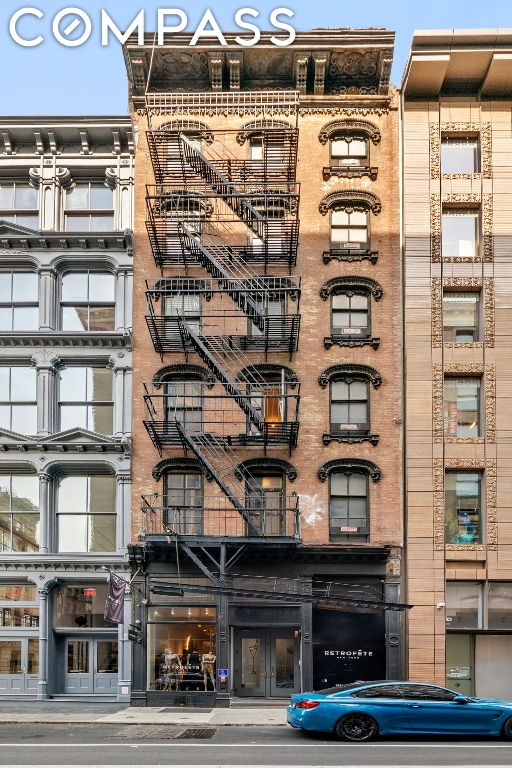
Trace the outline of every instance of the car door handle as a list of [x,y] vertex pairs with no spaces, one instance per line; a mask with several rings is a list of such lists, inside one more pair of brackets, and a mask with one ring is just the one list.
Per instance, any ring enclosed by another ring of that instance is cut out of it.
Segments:
[[420,705],[418,704],[412,704],[411,707],[414,708],[420,708]]

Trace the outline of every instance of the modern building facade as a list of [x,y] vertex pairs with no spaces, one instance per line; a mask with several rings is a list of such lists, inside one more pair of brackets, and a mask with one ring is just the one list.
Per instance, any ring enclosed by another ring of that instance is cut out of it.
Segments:
[[264,34],[258,46],[242,49],[230,34],[224,47],[210,40],[189,48],[190,34],[174,35],[160,48],[149,35],[143,47],[133,38],[124,46],[136,137],[134,303],[132,560],[134,616],[140,642],[134,643],[132,703],[139,706],[165,704],[228,705],[231,697],[285,697],[294,691],[360,679],[403,675],[401,604],[402,520],[402,348],[398,135],[398,94],[389,84],[394,35],[384,30],[319,30],[298,35],[293,45],[280,49]]
[[[3,118],[0,133],[0,695],[33,698],[92,696],[129,701],[131,681],[131,656],[125,628],[103,620],[108,568],[126,579],[129,572],[126,549],[130,538],[130,469],[131,341],[133,142],[130,118],[30,118]],[[128,619],[131,605],[127,596],[125,608]]]
[[409,615],[409,678],[435,681],[469,694],[510,697],[512,678],[512,516],[509,497],[511,468],[509,395],[511,376],[511,283],[510,261],[512,206],[511,188],[512,176],[512,37],[509,30],[416,32],[403,83],[403,187],[406,398],[408,602],[415,604]]

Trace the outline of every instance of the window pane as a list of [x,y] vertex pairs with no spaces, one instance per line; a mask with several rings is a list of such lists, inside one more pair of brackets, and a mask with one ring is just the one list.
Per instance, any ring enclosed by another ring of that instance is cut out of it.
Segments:
[[12,475],[12,511],[37,511],[39,508],[39,482],[36,475]]
[[115,307],[107,307],[103,306],[99,307],[89,306],[89,330],[92,332],[110,332],[115,330]]
[[349,410],[349,419],[350,423],[363,424],[368,423],[368,418],[367,403],[351,403]]
[[0,607],[0,627],[39,627],[39,608],[23,607],[19,608],[13,607],[8,607],[4,608]]
[[353,157],[359,157],[363,158],[366,157],[367,150],[366,149],[366,141],[361,139],[353,139],[349,144],[349,154]]
[[361,474],[352,474],[349,479],[349,487],[351,496],[366,496],[367,492],[367,479],[365,475]]
[[39,549],[39,514],[12,514],[12,551],[35,552]]
[[477,138],[462,138],[458,139],[444,138],[441,143],[441,169],[442,173],[477,173],[479,170],[479,143]]
[[349,391],[348,384],[344,381],[333,381],[331,384],[331,392],[332,400],[347,400],[349,396]]
[[37,432],[37,405],[12,405],[12,422],[11,429],[15,432],[26,435],[35,435]]
[[103,579],[102,583],[96,582],[71,586],[66,585],[58,587],[54,590],[53,613],[54,627],[75,629],[85,627],[108,627],[112,630],[112,624],[104,619],[103,615],[107,594],[107,585]]
[[11,307],[7,308],[3,307],[4,308],[0,308],[0,331],[8,331],[12,330],[13,318],[13,313]]
[[216,624],[183,623],[168,623],[148,624],[147,679],[147,687],[151,690],[159,690],[204,691],[204,673],[201,669],[202,662],[206,670],[207,690],[213,691],[216,672],[215,656],[216,652]]
[[92,302],[114,302],[115,298],[115,276],[111,274],[91,273],[89,276],[89,300]]
[[14,205],[15,209],[38,209],[38,190],[26,184],[16,184],[15,191],[15,198]]
[[480,379],[462,379],[446,378],[444,384],[444,422],[445,434],[458,437],[477,437],[480,433],[479,425],[480,397]]
[[12,280],[12,297],[15,302],[38,302],[38,278],[37,274],[28,272],[19,272],[13,273]]
[[33,331],[39,329],[39,312],[37,307],[17,307],[15,306],[13,310],[12,330],[19,331]]
[[[39,675],[39,639],[28,639],[28,646],[27,673],[30,675]],[[37,626],[39,622],[37,618]],[[31,624],[31,626],[35,626],[35,624]]]
[[331,476],[331,495],[347,495],[348,491],[348,476],[342,473],[333,473]]
[[62,281],[62,300],[66,302],[86,302],[88,299],[88,277],[87,273],[70,273],[63,276]]
[[476,256],[477,252],[478,232],[478,218],[477,214],[468,213],[470,214],[443,214],[442,219],[442,253],[444,257],[471,257]]
[[76,184],[74,188],[66,191],[65,204],[66,209],[71,210],[87,209],[89,206],[89,185],[87,184]]
[[512,582],[505,582],[501,583],[489,583],[489,610],[488,615],[489,629],[512,629]]
[[355,211],[350,214],[350,226],[366,227],[367,221],[367,214],[362,211]]
[[331,142],[331,151],[332,157],[343,157],[348,155],[348,145],[346,141],[342,139],[336,139]]
[[87,502],[88,480],[87,476],[71,476],[69,477],[61,478],[59,485],[58,496],[58,508],[59,512],[87,512]]
[[351,383],[350,388],[350,400],[367,400],[367,386],[366,382],[360,381],[356,381]]
[[60,378],[60,397],[61,401],[67,401],[78,402],[87,400],[87,373],[88,369],[84,367],[68,367],[61,371]]
[[96,512],[115,512],[116,483],[115,477],[107,475],[103,476],[99,475],[94,475],[90,477],[90,492],[89,511],[93,513]]
[[88,407],[88,429],[95,432],[106,435],[112,435],[113,431],[113,405],[95,405]]
[[447,472],[445,478],[445,508],[446,542],[460,544],[481,542],[480,475],[476,473],[463,473]]
[[69,515],[57,514],[58,526],[58,552],[87,552],[87,527],[88,515]]
[[0,184],[0,209],[10,209],[14,207],[14,184]]
[[443,334],[445,342],[474,342],[478,340],[479,294],[469,293],[454,294],[446,293],[443,297]]
[[87,399],[90,401],[112,401],[113,374],[111,369],[95,367],[89,368],[87,377],[88,381],[87,392]]
[[345,294],[335,294],[332,298],[332,305],[333,309],[348,309],[350,304],[349,297]]
[[80,332],[89,330],[88,307],[62,307],[62,330],[69,331],[75,331]]
[[89,530],[88,551],[93,552],[112,552],[116,550],[116,515],[91,515],[89,518]]
[[481,587],[478,583],[458,582],[446,583],[446,615],[447,625],[449,629],[462,629],[481,628],[482,624],[481,597]]
[[348,213],[344,210],[337,211],[331,211],[331,224],[338,226],[348,226],[349,217]]
[[10,401],[10,367],[6,366],[0,366],[0,401],[5,402]]
[[65,231],[72,232],[85,232],[90,231],[90,217],[86,215],[65,215]]
[[103,232],[112,230],[114,225],[114,218],[112,215],[104,214],[97,214],[90,217],[90,232],[98,231]]
[[18,213],[15,217],[16,223],[21,226],[31,229],[36,230],[39,228],[39,216],[30,214],[22,214]]
[[60,405],[60,430],[64,431],[75,428],[80,428],[87,429],[87,406],[69,405]]
[[349,421],[349,412],[348,403],[333,403],[331,406],[331,429],[340,429],[342,424],[347,424]]
[[8,552],[12,551],[12,538],[11,534],[12,520],[11,514],[2,512],[0,515],[0,552]]
[[19,367],[15,366],[11,368],[11,401],[36,401],[36,386],[37,376],[36,369],[31,367]]
[[22,583],[17,584],[4,584],[0,585],[0,601],[12,601],[16,602],[20,601],[27,602],[37,602],[37,590],[35,586],[28,586]]
[[7,675],[22,674],[22,642],[17,640],[15,641],[0,640],[0,674]]
[[91,184],[90,201],[90,208],[93,210],[100,209],[113,210],[113,190],[108,187],[104,184]]

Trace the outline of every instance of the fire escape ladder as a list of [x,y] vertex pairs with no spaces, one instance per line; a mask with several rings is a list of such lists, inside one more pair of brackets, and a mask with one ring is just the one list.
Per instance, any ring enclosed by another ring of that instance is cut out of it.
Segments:
[[188,139],[184,134],[180,134],[180,147],[185,178],[187,177],[185,169],[187,165],[207,183],[217,194],[222,195],[227,205],[261,241],[265,239],[265,217],[251,205],[249,201],[237,190],[236,185],[223,175],[195,144]]
[[217,359],[218,355],[213,354],[212,349],[212,340],[205,337],[201,334],[195,332],[187,322],[182,317],[178,316],[178,323],[182,337],[185,343],[191,341],[196,351],[204,362],[216,376],[226,390],[233,398],[237,404],[259,431],[263,432],[265,427],[264,423],[257,411],[251,404],[247,397],[232,381],[229,374]]
[[[261,535],[261,531],[251,518],[246,507],[240,500],[235,492],[226,479],[235,464],[232,456],[228,461],[227,457],[231,452],[225,439],[210,435],[208,439],[208,446],[203,445],[199,436],[191,433],[176,419],[176,426],[185,450],[190,449],[205,469],[207,474],[211,476],[236,510],[241,515],[248,526],[248,530],[257,535]],[[213,455],[215,462],[211,461],[207,454],[209,452]]]

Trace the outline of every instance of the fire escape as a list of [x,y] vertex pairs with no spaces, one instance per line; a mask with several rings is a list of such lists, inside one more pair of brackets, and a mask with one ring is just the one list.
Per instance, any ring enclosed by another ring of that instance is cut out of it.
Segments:
[[[300,386],[296,379],[284,373],[298,346],[300,323],[300,278],[290,275],[297,259],[299,190],[296,182],[297,128],[263,122],[247,131],[173,130],[149,130],[148,139],[156,184],[147,186],[147,227],[155,261],[161,272],[161,279],[147,288],[147,324],[155,349],[166,363],[186,362],[207,372],[207,377],[188,387],[177,382],[154,382],[145,388],[145,426],[160,455],[172,451],[195,457],[214,492],[178,500],[171,495],[143,497],[145,543],[176,540],[200,569],[211,577],[211,546],[223,546],[218,558],[238,558],[245,547],[255,541],[287,546],[300,540],[298,495],[264,494],[259,477],[246,467],[247,448],[259,449],[256,454],[267,458],[270,453],[284,464],[298,442]],[[251,148],[249,158],[239,158]]]

